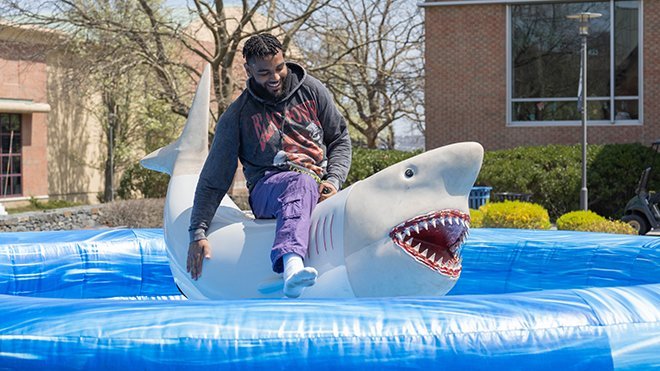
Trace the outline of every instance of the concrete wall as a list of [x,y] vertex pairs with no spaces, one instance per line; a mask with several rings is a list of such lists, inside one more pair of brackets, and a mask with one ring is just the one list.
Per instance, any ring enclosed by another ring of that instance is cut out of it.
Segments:
[[49,114],[48,143],[48,154],[49,172],[48,183],[49,193],[52,198],[85,203],[98,203],[97,194],[104,190],[104,175],[102,165],[105,147],[105,139],[102,127],[98,120],[90,110],[93,105],[88,101],[96,99],[83,92],[84,88],[77,89],[71,86],[71,81],[66,79],[66,68],[57,57],[53,57],[49,64],[49,79],[48,100],[51,105],[51,110]]

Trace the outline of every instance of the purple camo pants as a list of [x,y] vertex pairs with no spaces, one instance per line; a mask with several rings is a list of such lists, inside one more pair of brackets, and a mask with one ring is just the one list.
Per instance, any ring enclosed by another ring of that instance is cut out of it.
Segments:
[[273,271],[277,273],[282,273],[283,269],[282,255],[293,252],[304,258],[307,254],[309,239],[309,232],[312,212],[318,201],[319,197],[318,184],[311,176],[292,171],[267,172],[265,176],[256,183],[250,194],[249,200],[251,208],[256,218],[264,219],[276,218],[276,233],[271,252],[271,259]]

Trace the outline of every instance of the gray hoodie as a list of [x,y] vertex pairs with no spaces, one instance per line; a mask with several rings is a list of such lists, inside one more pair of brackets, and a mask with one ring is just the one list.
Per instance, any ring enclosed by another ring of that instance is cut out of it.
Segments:
[[308,75],[301,65],[287,62],[291,87],[287,94],[276,101],[264,99],[253,89],[249,79],[246,88],[221,116],[217,124],[215,136],[197,185],[189,229],[192,241],[205,238],[207,230],[219,204],[231,185],[237,166],[237,157],[240,161],[250,190],[267,171],[294,170],[305,172],[317,179],[331,182],[338,190],[346,178],[351,164],[351,145],[346,122],[338,111],[328,90],[316,79]]

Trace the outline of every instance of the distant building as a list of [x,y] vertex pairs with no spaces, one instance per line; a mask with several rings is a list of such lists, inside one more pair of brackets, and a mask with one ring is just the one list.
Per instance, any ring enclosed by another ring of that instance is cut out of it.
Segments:
[[588,42],[588,111],[589,119],[588,140],[590,144],[639,142],[649,144],[660,137],[660,39],[660,0],[601,1],[505,0],[440,0],[422,2],[426,22],[425,78],[426,149],[433,148],[454,142],[470,140],[481,142],[486,149],[508,148],[525,145],[576,144],[581,142],[581,123],[577,103],[580,63],[578,26],[576,21],[567,19],[567,15],[585,11],[601,13],[602,17],[592,20]]
[[[3,25],[0,29],[0,202],[9,202],[26,199],[28,195],[39,198],[48,198],[48,182],[47,141],[48,121],[48,114],[51,110],[48,98],[48,64],[45,56],[39,51],[51,35],[40,31],[24,28],[22,29]],[[36,43],[27,41],[36,38],[41,41]]]
[[[105,137],[102,125],[94,115],[83,107],[89,106],[89,97],[80,97],[77,91],[68,86],[64,72],[66,63],[58,52],[49,47],[62,35],[49,29],[17,25],[0,21],[0,202],[6,206],[23,204],[32,198],[43,200],[53,198],[88,203],[98,203],[98,196],[104,190],[104,172],[99,160],[104,158],[105,148]],[[196,40],[211,47],[215,41],[199,19],[188,24],[189,30]],[[239,167],[234,186],[230,192],[236,197],[246,198],[245,180]],[[237,53],[233,74],[240,87],[244,84],[245,76],[241,54]],[[231,7],[226,9],[231,20],[240,18],[240,7]],[[200,58],[189,51],[184,58],[203,68]],[[254,21],[264,28],[265,18],[257,14]],[[119,173],[115,178],[115,186],[119,183]]]

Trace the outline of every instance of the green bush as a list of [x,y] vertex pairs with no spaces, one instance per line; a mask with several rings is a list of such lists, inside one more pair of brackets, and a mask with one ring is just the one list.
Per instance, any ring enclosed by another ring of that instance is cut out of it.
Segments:
[[608,233],[621,234],[637,235],[639,233],[632,226],[628,224],[618,220],[605,220],[593,223],[588,231]]
[[626,223],[616,220],[615,221],[609,220],[591,211],[585,211],[581,210],[567,213],[558,218],[556,222],[558,230],[568,230],[609,233],[628,234],[637,234],[636,230]]
[[[133,148],[131,152],[135,155],[142,153],[148,154],[175,141],[179,134],[184,121],[182,117],[172,112],[169,106],[158,99],[154,100],[147,97],[147,101],[140,105],[136,114],[143,130],[140,134],[142,137],[142,141],[137,148]],[[122,175],[116,195],[122,199],[130,199],[138,197],[151,198],[160,198],[165,196],[169,181],[169,176],[155,171],[143,168],[134,157],[131,161],[122,165],[128,167]]]
[[483,225],[483,215],[481,211],[473,209],[470,209],[470,224],[471,228],[481,228]]
[[355,146],[352,150],[352,164],[346,181],[343,186],[346,187],[360,180],[364,179],[389,166],[414,156],[420,153],[420,151],[409,152],[394,150],[367,149]]
[[586,211],[580,210],[578,211],[573,211],[563,215],[556,220],[556,225],[558,230],[573,230],[577,231],[582,230],[583,226],[607,220],[605,218],[592,211]]
[[144,168],[138,163],[136,163],[126,170],[121,177],[119,188],[117,190],[117,195],[122,199],[130,199],[138,197],[151,198],[161,198],[165,197],[167,191],[169,180],[169,175]]
[[482,226],[488,228],[506,228],[529,229],[550,229],[551,226],[547,210],[540,205],[532,203],[519,201],[506,201],[502,202],[494,202],[485,204],[478,209],[482,214],[483,219]]
[[[579,197],[581,185],[581,146],[547,145],[549,146],[526,147],[486,152],[482,168],[477,183],[493,187],[493,192],[531,193],[533,201],[545,207],[553,219],[568,212],[579,208]],[[648,147],[638,144],[610,144],[606,145],[589,145],[587,156],[587,183],[589,194],[589,208],[599,214],[612,218],[620,217],[627,202],[633,196],[641,171],[652,162],[655,153]],[[650,184],[650,189],[658,189],[660,185],[656,177]]]

